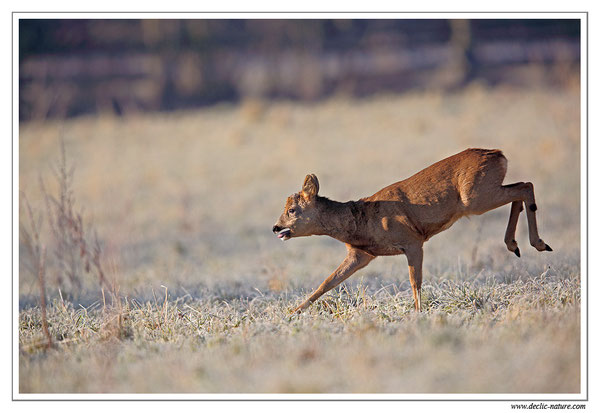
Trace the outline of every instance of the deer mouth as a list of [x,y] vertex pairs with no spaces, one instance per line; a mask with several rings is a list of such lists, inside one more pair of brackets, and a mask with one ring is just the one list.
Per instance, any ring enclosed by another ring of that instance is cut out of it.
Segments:
[[283,241],[285,241],[291,238],[291,229],[289,228],[285,228],[283,229],[277,233],[277,237]]

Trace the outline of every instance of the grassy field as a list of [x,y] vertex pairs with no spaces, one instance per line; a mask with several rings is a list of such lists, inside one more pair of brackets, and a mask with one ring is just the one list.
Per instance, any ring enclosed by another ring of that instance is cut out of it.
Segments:
[[[41,177],[48,192],[56,195],[57,186],[51,170],[60,158],[60,139],[64,139],[68,161],[75,166],[72,186],[76,209],[98,233],[107,285],[103,294],[94,273],[79,273],[80,288],[65,280],[60,285],[47,216],[41,223],[40,241],[48,250],[46,278],[48,325],[55,346],[45,351],[36,273],[28,270],[29,253],[20,247],[19,390],[23,393],[129,392],[190,393],[576,393],[580,391],[580,114],[578,89],[521,89],[473,85],[458,93],[425,92],[357,100],[334,99],[314,104],[248,102],[195,111],[116,118],[109,116],[20,125],[20,188],[37,216],[47,210],[39,183]],[[405,257],[379,257],[300,316],[290,316],[290,310],[337,267],[346,253],[343,244],[323,236],[281,242],[270,232],[289,194],[298,191],[307,172],[319,176],[321,194],[340,201],[361,198],[467,147],[501,148],[509,161],[506,182],[531,181],[535,185],[540,235],[555,251],[540,254],[528,245],[524,213],[517,231],[522,259],[507,251],[503,241],[509,206],[459,222],[425,244],[423,314],[414,314]],[[19,216],[23,228],[31,225],[23,207]]]

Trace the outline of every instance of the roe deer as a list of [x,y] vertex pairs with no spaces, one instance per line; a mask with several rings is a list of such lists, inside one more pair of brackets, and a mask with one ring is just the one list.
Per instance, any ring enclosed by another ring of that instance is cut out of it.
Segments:
[[299,312],[305,309],[322,295],[338,285],[378,256],[405,254],[408,262],[409,274],[416,310],[421,312],[421,296],[423,243],[436,234],[447,229],[459,218],[469,215],[478,215],[506,204],[512,203],[504,241],[508,249],[520,258],[520,252],[515,239],[515,233],[519,215],[525,202],[530,244],[539,251],[553,251],[539,236],[535,214],[536,208],[533,184],[520,182],[507,185],[502,185],[506,172],[507,160],[500,150],[468,149],[429,166],[409,178],[386,187],[369,197],[343,203],[318,196],[319,184],[317,177],[313,174],[306,176],[301,191],[287,198],[284,211],[272,230],[284,241],[294,237],[314,235],[328,235],[346,244],[347,256],[341,264],[294,312]]

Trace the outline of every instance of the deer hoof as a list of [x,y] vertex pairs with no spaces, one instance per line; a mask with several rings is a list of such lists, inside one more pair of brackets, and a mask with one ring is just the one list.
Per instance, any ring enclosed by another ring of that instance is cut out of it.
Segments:
[[309,302],[304,302],[299,306],[294,309],[293,314],[299,314],[303,312],[303,310],[304,310],[309,307],[311,303]]
[[516,256],[520,258],[520,251],[518,247],[512,252],[514,252]]
[[540,239],[538,239],[537,242],[531,242],[531,244],[536,250],[541,252],[544,251],[552,251],[552,249],[547,249],[550,248],[545,242]]

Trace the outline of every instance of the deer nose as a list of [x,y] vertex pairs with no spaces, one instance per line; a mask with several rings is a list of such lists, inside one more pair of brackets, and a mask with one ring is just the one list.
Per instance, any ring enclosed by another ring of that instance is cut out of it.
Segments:
[[275,225],[274,227],[273,225],[272,231],[275,233],[277,233],[283,229],[277,225]]

